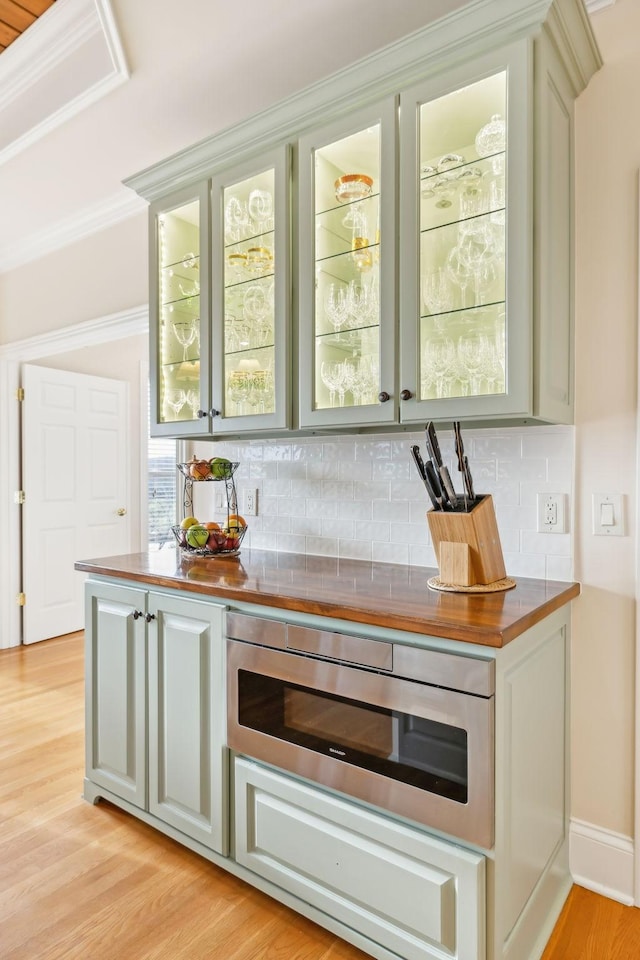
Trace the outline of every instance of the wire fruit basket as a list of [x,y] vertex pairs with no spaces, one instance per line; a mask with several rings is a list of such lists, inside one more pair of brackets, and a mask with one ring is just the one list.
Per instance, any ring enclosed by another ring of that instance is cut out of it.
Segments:
[[[184,518],[190,518],[192,522],[186,527],[182,524],[170,527],[183,556],[191,558],[230,557],[237,556],[247,528],[246,523],[237,513],[237,495],[234,478],[239,463],[220,458],[209,460],[198,460],[195,456],[190,462],[176,464],[184,480],[183,502]],[[226,497],[226,520],[220,523],[214,522],[200,522],[193,517],[193,483],[210,482],[224,482]]]

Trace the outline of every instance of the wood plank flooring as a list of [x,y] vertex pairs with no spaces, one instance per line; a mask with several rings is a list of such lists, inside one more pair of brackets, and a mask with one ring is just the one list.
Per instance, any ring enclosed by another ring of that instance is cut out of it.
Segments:
[[[106,802],[93,806],[81,799],[84,758],[83,637],[79,633],[22,648],[0,651],[0,957],[4,960],[230,960],[367,960],[363,953]],[[640,960],[640,913],[575,886],[542,960]]]

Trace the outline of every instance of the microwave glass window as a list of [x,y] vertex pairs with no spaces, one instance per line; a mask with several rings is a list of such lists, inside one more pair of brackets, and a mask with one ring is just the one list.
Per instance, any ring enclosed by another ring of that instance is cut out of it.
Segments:
[[428,791],[461,803],[467,803],[468,783],[467,730],[423,717],[415,716],[311,689],[275,678],[240,670],[238,675],[239,689],[238,721],[242,726]]

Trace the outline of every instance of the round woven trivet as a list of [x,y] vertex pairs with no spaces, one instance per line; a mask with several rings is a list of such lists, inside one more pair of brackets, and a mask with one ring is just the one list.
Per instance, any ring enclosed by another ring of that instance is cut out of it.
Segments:
[[431,589],[447,592],[476,593],[490,593],[504,591],[514,588],[517,583],[512,579],[507,577],[485,584],[476,584],[468,586],[447,583],[441,580],[439,576],[435,576],[428,580],[428,585]]

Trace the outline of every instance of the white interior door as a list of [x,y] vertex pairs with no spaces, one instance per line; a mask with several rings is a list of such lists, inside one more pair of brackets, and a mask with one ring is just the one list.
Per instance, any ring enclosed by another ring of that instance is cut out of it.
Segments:
[[30,643],[82,629],[84,622],[83,583],[86,575],[74,570],[74,561],[130,552],[129,493],[128,386],[126,382],[24,364],[21,379],[25,393],[22,408],[22,485],[25,495],[22,517],[22,563],[24,595],[23,643]]

